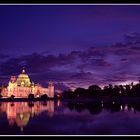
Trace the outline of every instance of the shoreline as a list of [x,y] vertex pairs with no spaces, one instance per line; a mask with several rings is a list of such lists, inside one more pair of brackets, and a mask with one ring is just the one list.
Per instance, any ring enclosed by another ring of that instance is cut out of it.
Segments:
[[6,102],[4,101],[8,102],[6,101],[10,102],[23,101],[21,102],[32,101],[50,101],[53,100],[51,101],[60,100],[63,102],[96,102],[103,101],[104,103],[107,102],[113,101],[117,102],[124,101],[133,101],[140,102],[140,97],[116,97],[118,98],[114,97],[115,98],[111,97],[104,97],[100,98],[101,97],[97,98],[91,98],[93,99],[89,98],[78,98],[74,99],[60,98],[61,99],[55,98],[0,98],[0,102]]
[[37,98],[0,98],[0,102],[5,102],[6,101],[11,102],[15,101],[14,102],[18,101],[20,102],[23,101],[21,102],[32,101],[48,101],[55,100],[55,98],[49,98],[45,99]]
[[113,102],[137,102],[138,103],[139,102],[140,104],[140,97],[100,97],[98,98],[92,98],[94,99],[88,98],[81,98],[77,99],[79,98],[75,99],[64,99],[66,98],[59,99],[63,102],[71,102],[76,103],[81,102],[82,103],[91,102],[95,103],[93,102],[101,102],[106,103],[115,101]]

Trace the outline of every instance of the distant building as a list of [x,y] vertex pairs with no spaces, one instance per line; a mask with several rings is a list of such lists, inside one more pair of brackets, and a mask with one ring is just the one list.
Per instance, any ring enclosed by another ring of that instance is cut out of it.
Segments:
[[7,97],[11,97],[11,95],[13,95],[17,98],[27,98],[30,93],[34,94],[34,97],[39,97],[43,94],[48,94],[46,95],[50,98],[53,98],[54,96],[54,87],[53,82],[50,82],[48,86],[48,88],[45,88],[40,85],[41,84],[35,84],[33,81],[32,84],[28,75],[27,75],[24,68],[23,68],[22,72],[18,76],[18,78],[15,77],[17,76],[11,76],[10,80],[9,81],[8,85],[5,89],[4,87],[2,91],[2,96]]

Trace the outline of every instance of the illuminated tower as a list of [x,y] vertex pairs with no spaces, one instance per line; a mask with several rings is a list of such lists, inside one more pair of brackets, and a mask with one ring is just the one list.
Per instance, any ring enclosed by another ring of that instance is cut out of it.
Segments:
[[17,87],[16,76],[11,76],[10,80],[8,84],[8,97],[10,97],[12,95],[16,96],[17,94]]
[[31,84],[31,93],[34,94],[35,94],[35,85],[33,81]]
[[48,97],[53,98],[54,96],[54,85],[52,81],[50,83],[49,81],[48,90]]

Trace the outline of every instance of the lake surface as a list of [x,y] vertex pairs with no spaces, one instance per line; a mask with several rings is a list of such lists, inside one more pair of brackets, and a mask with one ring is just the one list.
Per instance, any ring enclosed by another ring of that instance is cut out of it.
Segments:
[[39,102],[40,101],[33,102],[0,102],[0,135],[140,135],[140,100],[118,101],[93,101],[63,101],[57,100],[59,101],[53,101]]

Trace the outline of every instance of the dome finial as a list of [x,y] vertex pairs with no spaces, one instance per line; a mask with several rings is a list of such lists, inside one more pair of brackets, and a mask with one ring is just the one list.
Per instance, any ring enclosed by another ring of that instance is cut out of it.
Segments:
[[22,72],[23,73],[25,73],[25,67],[23,67]]

